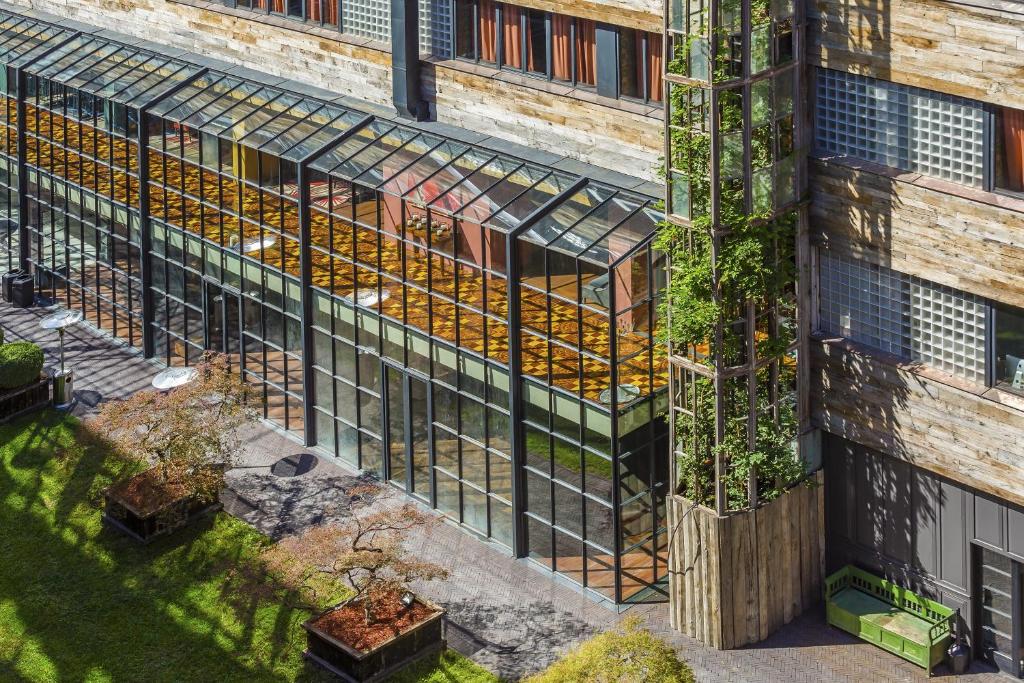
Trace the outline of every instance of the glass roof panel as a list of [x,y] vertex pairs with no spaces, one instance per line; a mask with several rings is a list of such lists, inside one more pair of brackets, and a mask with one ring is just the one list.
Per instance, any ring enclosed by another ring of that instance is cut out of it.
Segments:
[[341,110],[332,106],[327,106],[317,113],[316,118],[327,118],[329,114],[333,116],[329,123],[303,139],[297,139],[306,130],[295,128],[284,133],[267,147],[274,148],[278,145],[283,149],[287,145],[291,145],[287,150],[287,154],[303,159],[333,141],[337,136],[351,128],[365,119],[367,115],[353,111]]
[[586,186],[572,196],[555,207],[537,222],[523,233],[520,237],[540,245],[546,245],[555,239],[615,193],[615,189],[590,181]]
[[301,101],[300,97],[287,93],[280,93],[274,96],[275,91],[263,90],[263,95],[266,99],[259,104],[260,100],[254,101],[255,109],[251,109],[249,114],[242,119],[236,119],[229,127],[218,132],[225,138],[230,138],[251,147],[258,147],[268,141],[261,133],[261,128],[269,122],[283,116],[294,106]]
[[587,249],[641,206],[642,202],[618,192],[614,197],[603,203],[577,224],[550,243],[549,247],[575,255],[579,254]]
[[[129,105],[141,106],[164,90],[163,84],[181,82],[196,72],[195,66],[173,60],[154,69],[116,95],[115,99]],[[145,67],[150,67],[152,63],[146,63]]]
[[496,156],[469,174],[462,180],[434,199],[430,204],[433,207],[452,213],[456,212],[463,206],[469,203],[517,169],[525,163],[508,157]]
[[[79,64],[73,65],[58,73],[51,74],[50,78],[55,81],[64,83],[70,87],[79,88],[89,83],[113,70],[124,61],[136,53],[136,51],[127,49],[119,49],[114,52],[106,55],[84,70],[78,70]],[[87,57],[91,59],[104,51],[103,50],[98,50]]]
[[428,153],[428,152],[442,143],[444,139],[428,134],[420,134],[403,145],[388,156],[366,169],[356,180],[361,184],[376,188],[383,183],[385,179],[390,178],[399,173]]
[[190,115],[181,120],[181,124],[200,129],[209,122],[217,119],[263,87],[259,84],[233,79],[226,79],[213,88],[208,101],[202,98],[205,102],[205,106],[196,110]]
[[407,142],[417,137],[418,131],[399,126],[375,140],[348,159],[332,169],[331,174],[348,179],[354,179],[367,169],[376,164]]
[[441,193],[437,184],[438,170],[450,164],[471,148],[467,145],[451,140],[445,140],[444,142],[398,173],[392,174],[380,189],[392,195],[401,196],[415,188],[408,199],[415,201],[423,201],[423,195],[432,194],[431,199]]
[[541,181],[553,174],[550,169],[524,164],[488,189],[473,201],[457,210],[457,215],[479,221],[485,221],[497,228],[507,230],[519,224],[512,218],[507,222],[499,220],[491,221],[492,217],[496,215],[502,207],[512,202]]
[[106,57],[118,51],[119,45],[100,42],[80,36],[26,67],[27,72],[43,77],[57,80],[57,76],[63,82],[101,62]]
[[65,28],[7,13],[0,13],[0,63],[15,67],[34,58],[37,54],[69,38],[74,32]]
[[[109,68],[94,80],[96,88],[91,87],[94,83],[87,83],[87,89],[95,95],[106,98],[118,92],[126,85],[133,82],[148,72],[141,70],[142,65],[152,60],[155,66],[167,61],[167,59],[155,57],[146,53],[133,52]],[[128,74],[132,74],[129,78],[125,78]],[[135,69],[141,69],[133,74]],[[114,60],[104,60],[109,62]]]
[[198,127],[205,132],[225,137],[230,137],[236,141],[244,137],[249,118],[284,95],[282,91],[247,83],[239,88],[238,91],[251,90],[245,98],[235,98],[235,93],[229,94],[225,101],[235,100],[233,105],[222,109],[214,116],[207,117]]
[[515,228],[526,218],[536,210],[570,187],[577,181],[578,177],[561,174],[556,172],[536,184],[486,220],[489,225],[502,228],[507,231]]
[[354,154],[395,127],[395,124],[375,119],[344,141],[340,143],[332,150],[310,164],[311,168],[325,172],[331,172],[346,159]]
[[408,195],[408,199],[425,204],[431,202],[449,190],[455,185],[497,156],[495,153],[482,149],[472,148],[467,152],[460,156],[433,176],[430,180],[415,187]]
[[600,264],[613,264],[638,245],[653,235],[664,216],[649,204],[632,215],[580,254],[577,258]]
[[217,97],[232,86],[224,84],[229,78],[221,74],[206,74],[195,79],[189,84],[155,104],[150,110],[152,114],[164,117],[176,121],[180,121]]

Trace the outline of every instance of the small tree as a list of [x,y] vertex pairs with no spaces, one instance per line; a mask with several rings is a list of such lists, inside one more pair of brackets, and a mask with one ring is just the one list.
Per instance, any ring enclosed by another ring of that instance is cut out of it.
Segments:
[[617,630],[602,633],[579,645],[543,672],[527,679],[526,683],[643,683],[656,681],[660,683],[694,683],[695,677],[687,664],[679,659],[676,653],[669,645],[641,626],[640,618],[630,617],[623,621]]
[[198,375],[193,381],[166,392],[151,390],[140,391],[123,400],[105,404],[91,426],[94,431],[111,442],[118,454],[133,460],[153,465],[156,485],[179,496],[192,496],[204,500],[215,499],[223,485],[223,474],[239,448],[238,429],[245,424],[255,421],[258,415],[250,404],[250,389],[230,368],[225,356],[207,353],[196,367]]
[[[419,511],[413,504],[407,503],[398,507],[359,511],[346,521],[311,527],[268,548],[262,555],[263,568],[277,586],[297,597],[298,606],[312,610],[324,610],[337,595],[340,584],[351,590],[351,598],[361,603],[367,624],[374,623],[382,609],[398,600],[412,581],[447,579],[449,572],[439,565],[410,557],[404,545],[405,537],[412,529],[430,527],[436,520]],[[367,485],[348,491],[354,500],[373,497],[377,492],[377,487]]]

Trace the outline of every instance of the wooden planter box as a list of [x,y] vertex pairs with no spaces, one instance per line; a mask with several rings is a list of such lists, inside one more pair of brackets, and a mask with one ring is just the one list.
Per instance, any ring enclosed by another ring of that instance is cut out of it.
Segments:
[[0,391],[0,423],[6,422],[18,416],[46,407],[50,401],[50,377],[43,377],[37,381],[16,389]]
[[[143,544],[147,544],[158,538],[172,533],[209,514],[217,512],[223,507],[218,499],[211,502],[199,501],[192,497],[181,498],[147,513],[141,512],[114,492],[113,487],[103,492],[105,506],[101,521]],[[145,472],[136,476],[145,476]]]
[[670,496],[668,504],[669,528],[674,529],[669,551],[670,617],[674,628],[717,649],[730,649],[762,641],[821,600],[824,575],[824,474],[818,472],[810,477],[815,486],[796,485],[776,499],[755,509],[732,512],[720,517],[713,510],[677,496]]
[[372,683],[385,680],[395,673],[423,657],[441,651],[445,648],[445,611],[434,605],[417,597],[417,602],[434,610],[433,614],[412,627],[369,651],[364,652],[354,649],[318,627],[316,622],[329,613],[346,605],[342,603],[306,621],[303,626],[307,633],[307,648],[303,655],[318,666],[351,683]]

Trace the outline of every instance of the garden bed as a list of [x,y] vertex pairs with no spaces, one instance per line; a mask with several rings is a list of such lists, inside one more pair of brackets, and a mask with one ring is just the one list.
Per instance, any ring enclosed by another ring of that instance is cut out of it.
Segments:
[[161,481],[156,468],[151,468],[107,489],[104,493],[105,503],[103,522],[142,543],[149,543],[161,536],[168,535],[202,517],[220,510],[222,506],[219,500],[200,500],[186,492],[184,487],[173,482]]
[[50,400],[50,378],[42,377],[36,381],[15,389],[5,390],[0,390],[0,423],[6,422],[18,416],[46,407]]
[[421,658],[444,650],[444,610],[418,598],[407,609],[400,601],[397,594],[386,608],[376,610],[374,623],[367,624],[361,601],[354,600],[343,603],[305,622],[303,626],[307,633],[307,649],[304,655],[314,663],[347,681],[370,683],[383,680]]

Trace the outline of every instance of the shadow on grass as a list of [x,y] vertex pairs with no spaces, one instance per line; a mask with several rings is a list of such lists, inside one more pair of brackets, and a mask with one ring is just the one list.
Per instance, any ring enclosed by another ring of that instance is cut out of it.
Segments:
[[243,605],[227,598],[229,568],[247,561],[267,540],[242,523],[222,514],[144,547],[102,528],[93,496],[122,471],[91,444],[87,449],[75,448],[76,420],[49,411],[0,428],[0,555],[5,561],[0,576],[0,679],[19,681],[84,680],[94,676],[118,680],[175,681],[236,681],[318,680],[318,676],[304,668],[300,644],[289,640],[306,614],[270,600],[250,600]]

